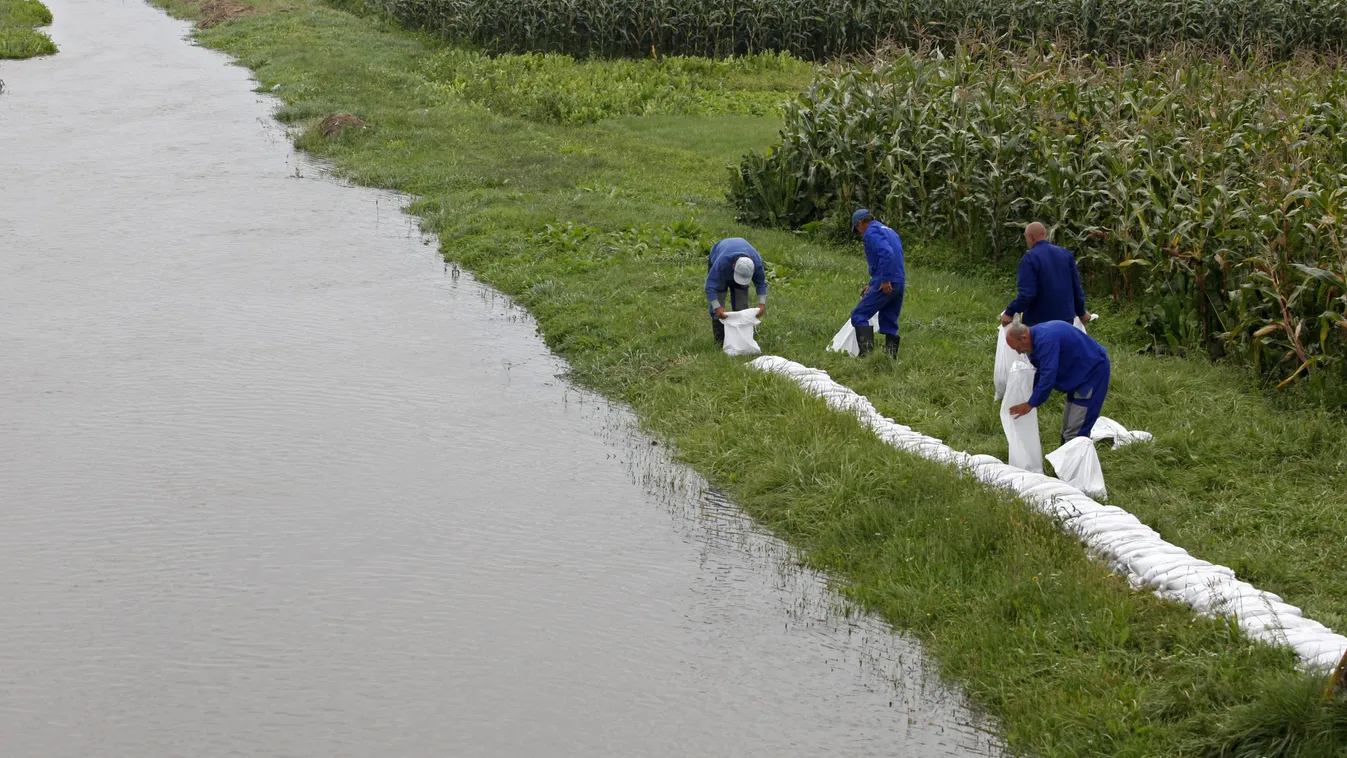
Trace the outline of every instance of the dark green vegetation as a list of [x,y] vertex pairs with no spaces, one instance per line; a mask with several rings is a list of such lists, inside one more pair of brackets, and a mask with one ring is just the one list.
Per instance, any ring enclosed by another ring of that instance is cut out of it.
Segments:
[[1151,0],[625,0],[352,0],[387,13],[408,24],[496,52],[559,52],[582,56],[643,57],[670,55],[720,56],[784,50],[811,60],[869,52],[887,43],[917,47],[929,43],[946,45],[972,34],[1017,40],[1058,39],[1097,52],[1144,53],[1184,42],[1240,54],[1259,48],[1283,57],[1302,50],[1341,52],[1347,44],[1347,3],[1342,0],[1197,0],[1176,3]]
[[21,59],[57,53],[57,48],[48,35],[36,29],[52,24],[52,16],[48,8],[37,0],[0,0],[0,59]]
[[1120,66],[1094,58],[959,49],[945,59],[905,53],[871,66],[840,67],[822,76],[786,114],[781,144],[744,160],[733,190],[746,221],[796,227],[832,214],[846,216],[857,203],[881,210],[899,227],[950,239],[967,249],[1018,253],[1023,226],[1034,219],[1056,225],[1055,240],[1075,250],[1096,291],[1140,301],[1158,343],[1240,355],[1277,381],[1306,376],[1319,390],[1340,388],[1347,376],[1347,115],[1347,74],[1336,64],[1305,60],[1273,65],[1175,55]]
[[[1297,674],[1292,653],[1250,643],[1230,627],[1136,592],[1085,557],[1080,546],[1022,504],[932,463],[901,454],[781,379],[760,374],[714,350],[701,290],[707,245],[719,236],[749,235],[771,264],[772,302],[759,336],[764,350],[828,369],[899,419],[967,450],[1005,455],[990,386],[995,317],[1011,296],[1005,280],[933,264],[956,260],[957,247],[911,244],[903,353],[898,362],[849,360],[822,350],[853,304],[865,268],[855,249],[787,232],[741,227],[725,197],[725,163],[769,143],[780,124],[771,117],[652,115],[572,127],[546,112],[463,95],[445,86],[438,45],[383,24],[296,0],[292,11],[231,20],[201,34],[204,43],[240,57],[267,91],[275,85],[301,144],[359,183],[405,191],[416,197],[411,207],[451,257],[531,310],[549,345],[569,361],[574,379],[634,407],[647,428],[815,566],[831,571],[849,596],[920,637],[942,672],[997,718],[1007,740],[1018,749],[1043,756],[1333,756],[1347,751],[1347,706],[1320,702],[1324,679]],[[1347,625],[1347,575],[1339,558],[1347,527],[1337,515],[1347,462],[1347,426],[1332,414],[1280,406],[1257,395],[1247,374],[1206,363],[1135,355],[1145,338],[1124,314],[1109,313],[1096,330],[1117,360],[1108,414],[1157,435],[1155,444],[1102,453],[1114,499],[1199,556],[1226,563],[1331,626]],[[607,78],[606,63],[577,64],[578,77],[528,79],[527,66],[507,58],[498,63],[544,100]],[[314,127],[323,115],[350,112],[373,126],[325,139]],[[652,61],[629,70],[636,81],[661,70]],[[1049,440],[1059,419],[1051,408],[1042,421]],[[564,95],[602,100],[602,92]]]

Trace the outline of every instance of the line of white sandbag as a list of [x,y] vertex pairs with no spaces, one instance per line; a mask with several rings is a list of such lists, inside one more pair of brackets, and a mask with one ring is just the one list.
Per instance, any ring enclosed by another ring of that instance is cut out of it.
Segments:
[[983,482],[1015,493],[1040,512],[1053,517],[1086,544],[1088,553],[1128,577],[1134,588],[1152,588],[1159,597],[1180,602],[1207,616],[1233,616],[1247,636],[1269,643],[1293,647],[1308,670],[1332,669],[1347,653],[1347,638],[1304,616],[1300,609],[1237,578],[1231,569],[1191,557],[1185,550],[1164,541],[1159,534],[1119,507],[1102,505],[1079,490],[1055,478],[1010,466],[989,455],[970,455],[881,415],[867,398],[832,380],[827,373],[777,356],[761,356],[748,364],[762,371],[789,377],[811,394],[821,398],[835,411],[852,413],[881,439],[896,448],[967,471]]

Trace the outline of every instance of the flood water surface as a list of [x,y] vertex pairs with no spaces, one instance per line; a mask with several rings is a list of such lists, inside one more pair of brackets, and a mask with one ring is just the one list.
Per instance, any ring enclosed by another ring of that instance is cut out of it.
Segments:
[[848,618],[817,575],[794,568],[789,554],[633,429],[630,414],[566,384],[526,316],[468,277],[450,274],[387,194],[339,185],[293,153],[243,69],[182,40],[186,27],[133,0],[51,0],[59,56],[2,66],[0,71],[0,467],[0,748],[14,758],[210,756],[947,756],[988,754],[988,739],[950,691],[924,675],[918,648],[866,616]]

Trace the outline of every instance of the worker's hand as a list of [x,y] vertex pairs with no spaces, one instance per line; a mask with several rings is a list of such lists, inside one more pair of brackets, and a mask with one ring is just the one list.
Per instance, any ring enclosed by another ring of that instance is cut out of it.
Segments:
[[759,304],[757,317],[762,318],[765,314],[766,309],[766,305],[767,304],[763,303]]
[[1002,313],[1000,317],[1000,322],[1002,326],[1008,326],[1012,323],[1013,319],[1010,315],[1006,313]]
[[1029,403],[1025,402],[1011,407],[1009,411],[1013,418],[1019,418],[1027,414],[1033,410]]
[[868,294],[870,289],[870,285],[866,284],[861,289],[861,296],[863,297]]
[[715,317],[722,320],[726,318],[727,314],[724,307],[717,307],[714,312]]
[[1087,311],[1084,317],[1082,317],[1082,323],[1088,324],[1094,320],[1097,316],[1096,314],[1092,314]]
[[879,287],[881,292],[885,295],[891,295],[893,292],[893,288],[891,282],[882,282]]

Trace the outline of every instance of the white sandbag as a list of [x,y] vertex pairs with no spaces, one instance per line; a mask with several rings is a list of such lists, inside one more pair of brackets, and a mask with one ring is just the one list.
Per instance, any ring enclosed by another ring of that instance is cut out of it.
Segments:
[[1255,616],[1253,617],[1241,617],[1237,619],[1240,628],[1247,634],[1267,639],[1268,638],[1280,641],[1284,640],[1284,626],[1276,616]]
[[725,336],[723,348],[725,353],[732,356],[755,355],[761,352],[760,348],[754,338],[754,327],[761,322],[757,317],[757,308],[729,312],[721,320],[725,330]]
[[1035,472],[1030,472],[1019,469],[1012,466],[1007,470],[1000,473],[996,480],[997,485],[1005,488],[1017,493],[1021,491]]
[[1306,661],[1305,666],[1308,670],[1327,671],[1334,670],[1342,660],[1347,650],[1329,650],[1314,658]]
[[994,400],[1001,400],[1005,394],[1010,368],[1015,362],[1019,356],[1006,342],[1007,326],[998,327],[997,340],[994,361]]
[[1073,325],[1079,330],[1083,332],[1083,333],[1087,331],[1084,325],[1079,317],[1075,317],[1073,321]]
[[1001,420],[1009,445],[1008,464],[1026,471],[1039,473],[1043,471],[1041,446],[1036,408],[1018,419],[1011,417],[1010,408],[1028,401],[1033,391],[1036,370],[1028,361],[1018,360],[1009,367],[1006,390],[1002,400]]
[[1181,594],[1194,586],[1208,587],[1213,584],[1233,579],[1234,575],[1232,571],[1227,573],[1224,567],[1213,566],[1207,562],[1187,556],[1183,561],[1182,565],[1172,566],[1165,570],[1157,571],[1154,577],[1148,579],[1147,584],[1153,584],[1170,593]]
[[[1121,508],[1101,504],[1087,495],[1040,473],[1033,473],[1001,462],[991,455],[971,455],[953,449],[938,439],[920,433],[880,415],[864,397],[831,380],[827,374],[775,356],[762,356],[750,362],[753,367],[795,379],[809,394],[824,399],[830,406],[849,412],[892,446],[929,459],[944,461],[984,483],[1016,493],[1034,509],[1055,518],[1064,530],[1083,537],[1089,552],[1126,577],[1133,588],[1152,587],[1158,598],[1185,604],[1204,615],[1235,617],[1248,638],[1293,648],[1306,668],[1332,668],[1347,650],[1347,638],[1304,616],[1299,608],[1286,604],[1281,598],[1237,579],[1233,570],[1195,558],[1177,546],[1163,542],[1159,535]],[[1078,444],[1093,447],[1087,439]]]
[[1087,535],[1104,534],[1112,532],[1121,532],[1145,527],[1136,517],[1126,513],[1118,514],[1100,508],[1092,513],[1088,513],[1073,519],[1065,525],[1068,530],[1080,534]]
[[1134,546],[1134,543],[1140,543],[1153,542],[1159,539],[1159,534],[1151,530],[1143,527],[1119,532],[1110,532],[1090,534],[1084,537],[1083,542],[1089,547],[1104,551],[1112,555],[1117,555],[1122,551]]
[[1121,561],[1126,564],[1130,573],[1138,577],[1139,583],[1146,583],[1141,578],[1150,570],[1165,563],[1173,561],[1176,555],[1183,555],[1178,553],[1153,553],[1139,554]]
[[[854,327],[849,318],[842,328],[835,334],[828,351],[847,353],[854,357],[859,355],[859,348]],[[878,329],[878,312],[870,319],[870,324],[873,328]]]
[[1059,478],[1076,487],[1086,494],[1101,499],[1107,496],[1105,482],[1097,453],[1091,439],[1083,437],[1076,437],[1046,456]]
[[[1118,560],[1129,564],[1138,577],[1144,576],[1153,566],[1164,560],[1172,559],[1173,557],[1187,555],[1187,551],[1178,546],[1165,542],[1161,539],[1155,539],[1145,543],[1141,543],[1118,549],[1116,555]],[[1140,564],[1143,560],[1148,564],[1143,569]]]
[[1084,494],[1078,492],[1057,499],[1055,503],[1062,512],[1069,518],[1078,518],[1085,515],[1103,512],[1106,507]]
[[1020,493],[1022,497],[1045,503],[1064,498],[1077,490],[1066,483],[1051,479],[1032,486]]
[[1109,418],[1100,416],[1097,420],[1090,434],[1092,440],[1098,442],[1109,439],[1113,440],[1113,449],[1137,442],[1145,442],[1153,439],[1152,435],[1145,431],[1130,431],[1117,422]]
[[[1177,554],[1160,561],[1141,574],[1141,579],[1144,584],[1158,587],[1162,589],[1169,589],[1171,582],[1190,575],[1196,575],[1200,573],[1194,565],[1197,559],[1185,554]],[[1176,589],[1187,585],[1176,585]]]
[[1292,646],[1304,661],[1309,664],[1322,658],[1342,657],[1344,649],[1340,641],[1341,637],[1331,633],[1322,635],[1317,639],[1297,644],[1293,643]]
[[792,362],[778,356],[760,356],[749,364],[767,373],[789,375],[789,367]]

